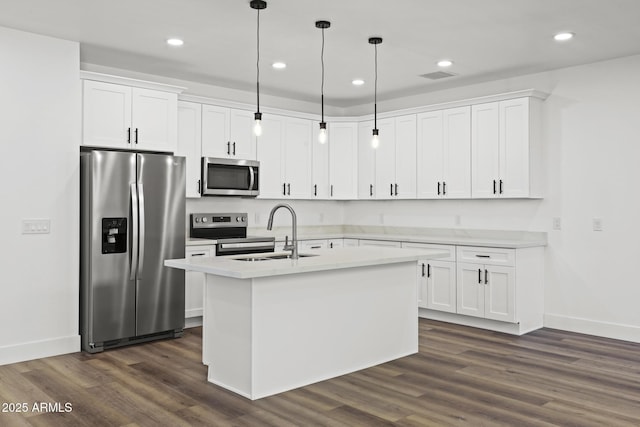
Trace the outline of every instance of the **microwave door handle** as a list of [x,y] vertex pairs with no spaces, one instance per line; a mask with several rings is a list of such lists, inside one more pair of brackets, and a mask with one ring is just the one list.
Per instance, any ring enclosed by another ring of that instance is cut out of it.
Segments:
[[253,190],[255,181],[255,174],[254,170],[252,166],[247,167],[249,168],[250,177],[249,190]]
[[130,183],[130,194],[132,217],[132,221],[131,228],[132,232],[131,237],[132,240],[131,245],[131,267],[129,280],[135,280],[136,276],[136,272],[138,265],[138,244],[139,240],[138,229],[138,195],[136,185],[135,183]]
[[140,279],[142,275],[143,269],[145,246],[145,221],[144,198],[144,191],[143,184],[139,182],[138,187],[139,211],[140,212],[139,223],[139,233],[140,239],[139,248],[139,252],[137,272],[138,279]]

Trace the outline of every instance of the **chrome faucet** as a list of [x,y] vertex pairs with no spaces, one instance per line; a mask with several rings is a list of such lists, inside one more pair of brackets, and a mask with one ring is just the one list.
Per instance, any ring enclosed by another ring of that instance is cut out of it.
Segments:
[[285,237],[285,250],[291,250],[291,259],[298,259],[298,251],[297,228],[297,220],[296,213],[290,205],[286,204],[279,204],[273,207],[269,215],[267,230],[272,230],[273,224],[273,220],[275,212],[280,208],[285,208],[289,210],[291,214],[292,218],[292,240],[291,244],[288,244],[288,237]]

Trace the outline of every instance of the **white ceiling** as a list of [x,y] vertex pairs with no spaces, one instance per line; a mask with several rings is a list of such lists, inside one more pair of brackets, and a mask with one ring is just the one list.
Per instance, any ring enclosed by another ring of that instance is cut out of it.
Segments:
[[[333,23],[325,32],[325,104],[346,108],[371,101],[373,89],[374,47],[366,42],[370,36],[381,36],[385,40],[378,47],[378,95],[380,100],[531,73],[640,53],[640,0],[267,0],[268,8],[261,12],[261,92],[312,102],[319,101],[321,32],[313,23],[321,18]],[[249,0],[0,0],[0,25],[81,42],[81,62],[251,91],[255,91],[256,67],[256,11],[249,7]],[[437,71],[436,60],[449,57],[456,63],[448,70],[458,75],[440,80],[427,80],[419,75]],[[557,43],[551,38],[557,31],[572,31],[577,35],[571,42]],[[171,49],[164,42],[169,37],[183,37],[185,46]],[[289,64],[285,70],[273,70],[270,65],[278,59]],[[361,87],[352,86],[351,79],[361,77],[367,82]]]

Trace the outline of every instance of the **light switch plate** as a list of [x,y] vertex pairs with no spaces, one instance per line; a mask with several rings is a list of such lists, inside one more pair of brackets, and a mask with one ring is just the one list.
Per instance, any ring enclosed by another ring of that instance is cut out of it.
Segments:
[[22,219],[22,234],[50,234],[50,219]]
[[601,218],[593,218],[593,231],[603,231],[603,222]]
[[553,217],[553,225],[552,223],[553,230],[561,230],[561,218],[559,217]]

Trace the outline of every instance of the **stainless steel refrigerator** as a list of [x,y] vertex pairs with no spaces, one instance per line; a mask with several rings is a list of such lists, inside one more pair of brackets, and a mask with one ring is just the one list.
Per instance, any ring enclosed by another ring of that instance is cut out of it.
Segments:
[[164,267],[164,259],[185,258],[185,158],[170,155],[100,150],[87,150],[80,153],[81,236],[80,247],[80,328],[83,350],[94,353],[112,347],[162,338],[181,336],[184,326],[184,271]]

